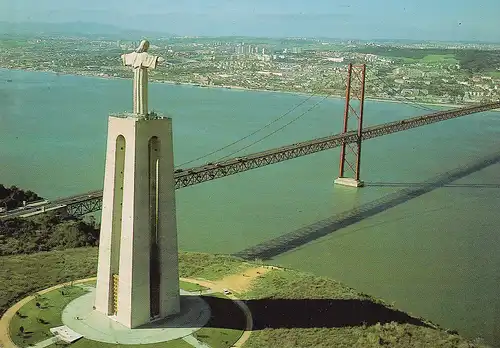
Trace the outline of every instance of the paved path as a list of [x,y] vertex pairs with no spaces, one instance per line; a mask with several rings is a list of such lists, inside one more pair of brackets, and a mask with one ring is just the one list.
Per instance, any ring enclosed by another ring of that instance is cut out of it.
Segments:
[[[220,280],[214,281],[186,278],[181,278],[182,281],[194,283],[208,288],[214,292],[222,292],[226,289],[238,292],[244,292],[250,289],[252,280],[272,270],[285,270],[281,268],[273,266],[260,266],[262,267],[250,268],[238,274],[229,275]],[[245,303],[237,298],[233,293],[227,296],[232,299],[242,310],[246,318],[246,327],[241,337],[233,344],[232,348],[238,348],[243,346],[250,336],[253,328],[253,319],[251,311]]]
[[[233,344],[232,348],[242,347],[245,342],[249,339],[253,326],[253,318],[250,310],[246,304],[242,301],[238,299],[232,294],[226,296],[230,297],[242,310],[246,318],[246,326],[244,331],[241,337]],[[223,292],[224,288],[224,282],[214,282],[206,280],[193,279],[189,278],[181,278],[182,281],[193,283],[203,286],[208,288],[214,292]]]
[[58,337],[53,337],[51,338],[50,338],[40,342],[33,346],[33,348],[44,348],[60,340],[59,339]]
[[211,348],[209,345],[200,341],[192,335],[188,335],[183,338],[183,340],[194,347],[199,348]]

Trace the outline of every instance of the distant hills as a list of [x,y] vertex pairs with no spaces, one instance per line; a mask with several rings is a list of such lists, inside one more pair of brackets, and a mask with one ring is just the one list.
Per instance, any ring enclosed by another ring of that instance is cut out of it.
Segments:
[[174,35],[167,33],[153,32],[121,28],[116,26],[98,23],[88,22],[45,23],[41,22],[23,22],[15,23],[0,21],[0,35],[13,36],[38,36],[42,37],[53,36],[69,36],[89,38],[93,38],[97,37],[111,39],[131,39],[139,37],[158,38],[163,37],[170,37]]
[[[146,37],[150,39],[180,37],[184,37],[184,35],[158,31],[148,31],[124,28],[118,26],[93,22],[84,22],[80,21],[56,23],[36,22],[14,22],[0,21],[0,37],[55,37],[78,37],[91,39],[98,38],[116,40],[135,40]],[[190,37],[201,39],[224,39],[232,41],[236,41],[239,39],[246,42],[250,40],[267,39],[277,39],[291,41],[295,41],[303,44],[311,41],[338,42],[352,41],[353,43],[390,44],[465,44],[482,44],[493,43],[486,41],[454,41],[399,39],[363,39],[335,37],[307,37],[263,36],[230,36],[196,35]]]

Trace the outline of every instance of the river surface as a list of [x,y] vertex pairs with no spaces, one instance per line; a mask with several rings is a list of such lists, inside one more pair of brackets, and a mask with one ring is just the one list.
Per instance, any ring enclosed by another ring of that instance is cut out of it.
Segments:
[[[500,155],[500,113],[488,112],[469,116],[374,139],[364,143],[361,175],[368,187],[357,190],[334,186],[333,181],[338,175],[339,149],[331,150],[179,190],[177,196],[179,242],[181,250],[220,253],[233,253],[343,212],[375,202],[377,212],[350,221],[347,226],[273,258],[269,262],[333,278],[361,291],[373,295],[415,315],[422,316],[471,338],[482,337],[491,344],[500,342],[500,174],[500,162],[496,157],[487,165],[483,156]],[[105,79],[0,69],[0,183],[30,189],[49,199],[102,188],[108,114],[131,110],[132,80]],[[175,162],[179,165],[246,136],[305,100],[306,96],[283,93],[244,91],[161,84],[151,84],[150,89],[150,109],[173,117]],[[337,133],[341,130],[343,100],[328,98],[293,124],[234,156]],[[424,114],[425,110],[401,104],[368,101],[365,105],[365,126]],[[255,141],[275,130],[307,110],[322,98],[316,96],[306,101],[293,112],[266,129],[238,144],[187,166],[213,161]],[[429,190],[418,193],[419,183],[425,181]],[[443,173],[454,170],[453,178],[443,181]],[[466,165],[473,170],[455,171],[457,167]],[[438,178],[440,185],[431,186]]]

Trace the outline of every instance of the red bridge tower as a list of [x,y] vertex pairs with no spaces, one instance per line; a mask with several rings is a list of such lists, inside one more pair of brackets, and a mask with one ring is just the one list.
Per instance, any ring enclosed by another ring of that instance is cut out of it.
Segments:
[[347,84],[346,91],[346,101],[342,134],[350,131],[350,123],[356,123],[357,133],[357,139],[356,143],[343,143],[341,147],[340,160],[339,177],[333,182],[336,184],[353,187],[361,187],[365,184],[360,179],[361,149],[363,121],[363,115],[365,91],[366,64],[356,66],[349,63],[348,70]]

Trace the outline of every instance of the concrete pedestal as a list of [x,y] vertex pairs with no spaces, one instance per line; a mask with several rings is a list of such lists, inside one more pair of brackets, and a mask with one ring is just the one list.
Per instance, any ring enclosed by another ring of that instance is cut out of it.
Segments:
[[179,294],[178,255],[173,163],[172,123],[170,118],[147,119],[124,115],[109,117],[102,213],[95,306],[96,310],[110,317],[130,329],[150,322],[152,317],[161,318],[178,313],[180,309]]
[[82,336],[93,341],[101,342],[125,348],[129,345],[150,344],[169,341],[188,336],[202,328],[207,323],[210,318],[211,314],[210,306],[201,297],[193,295],[181,290],[182,311],[176,315],[168,318],[155,321],[139,328],[131,329],[114,320],[112,318],[92,309],[96,289],[92,289],[90,293],[84,295],[74,300],[65,307],[62,316],[62,320],[65,325]]
[[356,180],[352,178],[344,178],[340,177],[334,180],[334,184],[351,187],[356,187],[356,188],[365,186],[364,185],[364,182],[359,180]]

